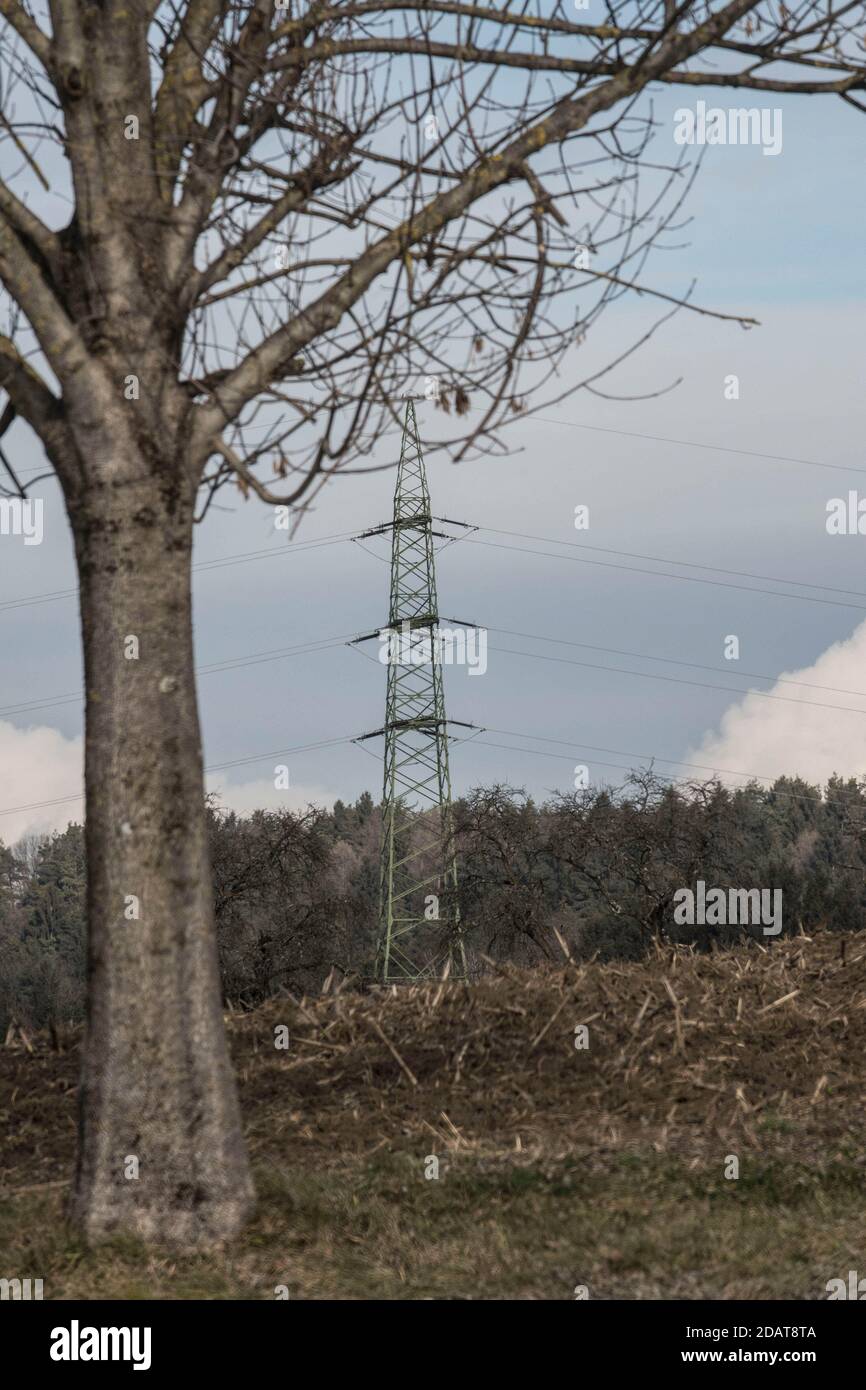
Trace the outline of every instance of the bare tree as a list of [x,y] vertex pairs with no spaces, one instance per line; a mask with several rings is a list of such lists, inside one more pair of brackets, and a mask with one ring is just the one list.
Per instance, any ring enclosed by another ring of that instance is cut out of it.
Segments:
[[[670,86],[836,94],[857,106],[864,86],[863,4],[608,0],[593,23],[570,4],[524,0],[515,9],[451,0],[285,0],[7,0],[0,0],[4,54],[0,131],[6,177],[0,188],[0,273],[10,308],[0,346],[0,382],[7,395],[0,434],[18,417],[37,433],[66,500],[78,561],[87,695],[86,776],[90,998],[73,1213],[91,1239],[119,1230],[190,1245],[232,1235],[253,1198],[220,1011],[190,621],[192,521],[227,480],[298,517],[324,482],[363,458],[420,375],[438,379],[440,405],[457,413],[452,455],[502,448],[502,427],[532,387],[536,398],[606,305],[633,287],[658,296],[664,315],[691,301],[691,288],[667,296],[642,280],[650,248],[677,226],[688,180],[678,160],[653,158],[651,88]],[[140,1157],[140,1181],[123,1180],[128,1154]],[[12,494],[27,491],[4,451]]]

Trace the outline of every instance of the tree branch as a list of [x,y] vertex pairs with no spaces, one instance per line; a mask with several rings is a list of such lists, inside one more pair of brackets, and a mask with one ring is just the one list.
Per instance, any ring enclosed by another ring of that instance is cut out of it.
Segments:
[[[347,166],[340,166],[337,151],[332,147],[326,147],[308,169],[291,178],[291,186],[274,203],[263,217],[246,231],[237,243],[229,247],[209,266],[192,278],[188,294],[188,302],[193,305],[199,296],[231,274],[270,235],[291,212],[303,208],[314,193],[344,180],[358,167],[357,163]],[[343,147],[347,142],[343,140],[336,143]],[[332,165],[336,157],[338,168]]]
[[0,386],[9,396],[9,404],[4,412],[4,434],[16,414],[24,418],[41,440],[52,459],[66,457],[71,452],[71,438],[64,419],[62,405],[34,369],[21,357],[12,341],[4,335],[0,335]]
[[0,182],[0,216],[4,217],[18,237],[25,249],[34,248],[53,276],[56,272],[60,245],[59,239],[4,183]]
[[758,0],[734,0],[689,33],[671,33],[653,53],[651,44],[638,62],[579,97],[560,101],[548,118],[525,131],[502,152],[482,158],[465,171],[459,185],[435,196],[424,209],[378,241],[326,292],[250,352],[215,391],[213,402],[196,408],[193,429],[198,466],[203,466],[225,424],[235,420],[247,402],[273,382],[280,381],[290,362],[319,335],[336,327],[347,310],[361,298],[372,282],[413,246],[438,232],[475,202],[520,174],[525,162],[538,150],[583,128],[591,117],[635,95],[672,66],[704,48],[756,5]]
[[47,72],[51,73],[51,39],[42,30],[33,18],[24,8],[20,0],[0,0],[0,16],[5,19],[40,62]]
[[170,206],[174,187],[184,150],[195,133],[197,112],[219,85],[215,78],[209,78],[205,71],[205,54],[216,32],[223,7],[221,0],[191,0],[180,21],[178,35],[164,62],[163,77],[156,95],[154,121],[155,162],[161,199]]
[[80,335],[8,222],[0,218],[0,279],[27,317],[53,371],[64,386],[80,373],[92,374],[91,359]]

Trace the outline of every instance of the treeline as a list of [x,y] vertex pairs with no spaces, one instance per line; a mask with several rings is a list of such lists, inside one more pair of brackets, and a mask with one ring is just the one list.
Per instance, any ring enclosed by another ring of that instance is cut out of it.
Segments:
[[[866,781],[833,779],[823,790],[796,779],[780,779],[769,790],[753,785],[732,792],[716,782],[674,787],[644,770],[616,789],[588,789],[538,804],[519,791],[499,786],[475,791],[455,804],[455,828],[460,868],[460,907],[472,969],[485,969],[488,961],[509,960],[525,965],[562,959],[563,946],[575,958],[638,958],[657,941],[690,942],[703,951],[762,936],[762,925],[712,921],[677,924],[673,896],[682,888],[781,889],[783,935],[825,926],[843,932],[862,927],[866,902]],[[285,989],[295,993],[318,989],[330,970],[364,976],[374,948],[377,926],[380,824],[379,806],[365,793],[353,806],[337,802],[332,811],[258,812],[244,818],[212,806],[209,813],[219,950],[225,997],[235,1006],[249,1007]],[[0,849],[0,1029],[4,1035],[11,1022],[38,1029],[78,1021],[83,1015],[85,983],[85,872],[82,828],[71,824],[64,832]]]

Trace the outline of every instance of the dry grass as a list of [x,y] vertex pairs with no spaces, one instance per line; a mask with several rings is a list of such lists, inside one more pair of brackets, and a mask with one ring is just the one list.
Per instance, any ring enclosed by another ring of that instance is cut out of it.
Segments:
[[[575,1284],[602,1298],[822,1298],[827,1280],[866,1265],[863,1230],[866,1003],[866,933],[845,937],[826,933],[708,957],[670,949],[641,964],[502,971],[479,982],[363,994],[346,987],[313,1000],[281,1000],[228,1020],[261,1202],[244,1240],[209,1256],[158,1257],[121,1242],[91,1253],[62,1227],[62,1205],[74,1147],[75,1039],[59,1054],[38,1038],[0,1050],[0,1272],[44,1278],[46,1297],[270,1297],[284,1283],[294,1297],[572,1297]],[[274,1028],[289,1028],[289,1050],[274,1049]],[[739,1157],[739,1180],[724,1178],[727,1155]],[[425,1159],[440,1159],[439,1180],[425,1180]],[[578,1024],[589,1028],[589,1049],[574,1048]]]

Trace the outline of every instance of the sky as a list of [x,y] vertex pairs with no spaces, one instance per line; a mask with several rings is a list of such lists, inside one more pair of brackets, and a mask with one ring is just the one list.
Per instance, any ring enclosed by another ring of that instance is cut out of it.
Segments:
[[[863,229],[866,224],[866,117],[836,101],[786,97],[742,103],[780,107],[783,118],[783,149],[769,157],[757,146],[710,147],[691,199],[681,247],[653,258],[645,282],[676,295],[696,279],[695,304],[760,320],[754,329],[682,311],[605,387],[627,397],[678,385],[653,400],[608,402],[578,391],[510,429],[511,457],[452,466],[431,446],[426,457],[433,512],[479,527],[437,556],[440,610],[488,629],[487,671],[445,670],[447,712],[478,727],[451,743],[454,792],[502,782],[540,797],[573,788],[576,768],[586,766],[591,783],[613,782],[652,759],[665,776],[700,777],[717,771],[732,783],[797,773],[819,784],[833,774],[866,775],[866,534],[849,534],[828,533],[828,503],[866,492]],[[385,622],[388,602],[387,541],[335,540],[389,519],[395,474],[388,469],[335,482],[320,498],[293,543],[275,529],[270,508],[224,493],[196,536],[195,644],[201,672],[199,683],[208,784],[228,807],[329,804],[381,789],[381,740],[347,741],[382,725],[386,676],[373,643],[353,649],[345,641]],[[57,485],[46,482],[42,544],[0,535],[0,837],[7,843],[81,817],[81,660],[71,539]],[[648,298],[621,298],[562,366],[565,391],[640,335],[659,310]],[[660,149],[671,158],[675,109],[702,99],[726,107],[728,94],[693,91],[656,97]],[[3,444],[22,471],[40,464],[39,447],[18,422]],[[421,434],[432,446],[442,425],[431,403],[418,406]],[[371,463],[397,464],[399,436],[379,440]],[[274,789],[274,767],[289,766],[289,791]],[[577,506],[589,508],[589,529],[574,530]],[[725,398],[729,377],[739,379],[738,399]],[[235,564],[211,562],[262,551]]]

